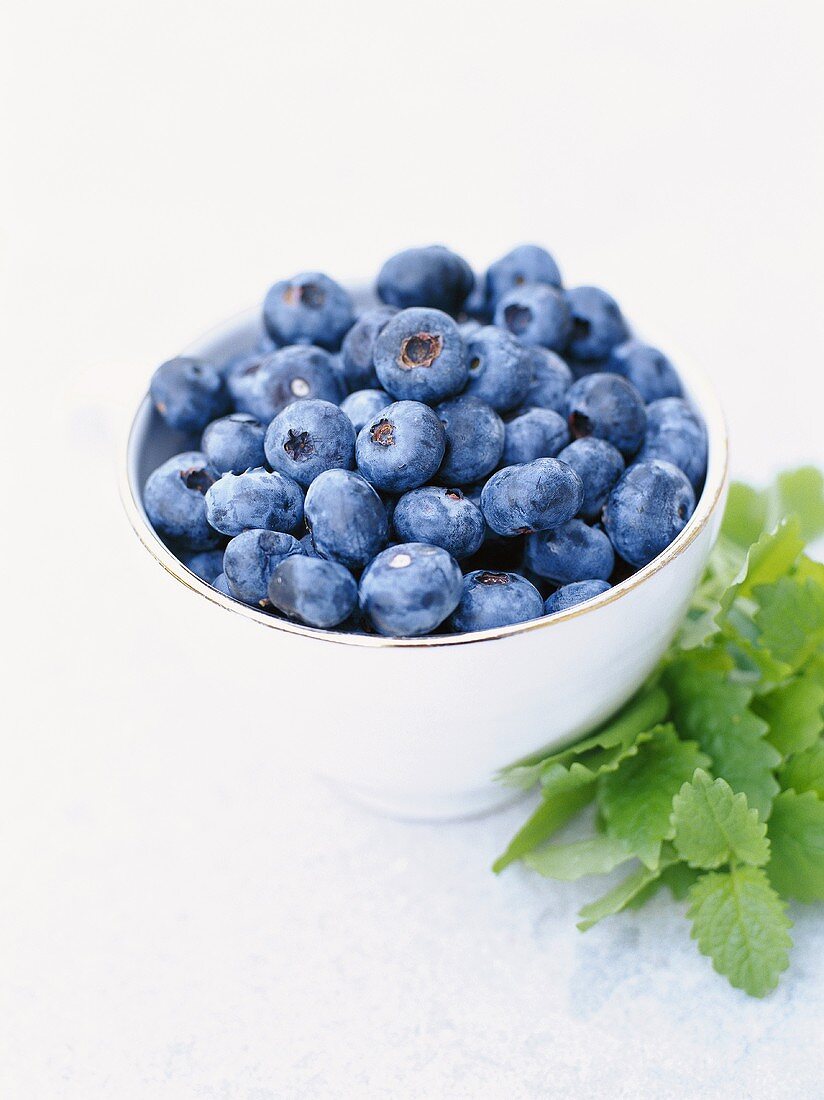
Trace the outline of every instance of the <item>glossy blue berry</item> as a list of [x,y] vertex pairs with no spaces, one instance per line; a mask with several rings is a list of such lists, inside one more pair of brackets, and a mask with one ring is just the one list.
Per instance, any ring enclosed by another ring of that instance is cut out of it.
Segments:
[[495,310],[495,325],[511,333],[525,346],[539,345],[557,352],[562,351],[566,346],[572,331],[572,322],[569,304],[563,293],[553,287],[541,284],[526,284],[509,292],[500,299]]
[[506,467],[493,475],[484,486],[481,495],[481,506],[486,522],[499,535],[510,536],[557,527],[573,518],[579,510],[583,497],[582,481],[571,467],[553,458],[543,458],[524,465]]
[[356,458],[358,469],[371,484],[380,490],[400,493],[420,486],[431,480],[441,463],[445,448],[445,430],[434,411],[426,405],[413,401],[399,401],[388,406],[363,427],[357,437]]
[[643,443],[647,425],[647,416],[643,401],[635,388],[625,379],[617,375],[601,372],[581,377],[567,392],[567,414],[571,433],[576,438],[593,436],[611,443],[626,457],[630,457],[637,452]]
[[530,462],[538,458],[556,456],[563,447],[569,443],[570,437],[566,419],[549,408],[528,408],[514,416],[505,424],[505,443],[501,461],[502,465],[509,466]]
[[598,518],[612,490],[624,472],[625,464],[621,453],[609,442],[590,436],[575,440],[557,454],[557,458],[571,466],[578,474],[584,486],[584,497],[579,512],[585,519],[594,520]]
[[310,486],[305,500],[305,515],[316,551],[324,558],[337,561],[352,570],[360,570],[385,546],[388,536],[388,526],[385,508],[374,488],[358,473],[341,470],[331,470],[319,475]]
[[341,408],[327,401],[313,399],[295,402],[284,409],[271,421],[264,440],[266,458],[272,469],[287,475],[305,488],[323,471],[333,469],[351,469],[354,465],[355,431],[349,418]]
[[276,567],[285,558],[291,555],[303,555],[300,543],[291,535],[276,531],[255,529],[242,532],[229,542],[224,553],[224,572],[230,593],[236,598],[247,604],[265,607],[269,606],[268,585]]
[[374,351],[375,368],[381,387],[398,400],[413,400],[435,404],[461,391],[467,382],[467,367],[463,342],[455,322],[445,312],[429,308],[410,308],[401,311],[388,321],[376,339]]
[[484,326],[470,336],[466,343],[466,359],[468,367],[468,381],[465,394],[480,399],[497,411],[508,411],[522,404],[529,388],[531,371],[525,350],[512,335],[494,326]]
[[614,570],[614,552],[609,539],[602,530],[590,526],[578,519],[573,519],[555,529],[537,532],[526,537],[525,563],[530,570],[540,576],[562,585],[589,579],[607,580]]
[[611,586],[607,581],[589,579],[572,583],[559,588],[546,599],[544,606],[544,612],[549,615],[560,612],[596,597],[609,590]]
[[266,425],[286,406],[298,400],[317,399],[338,404],[344,395],[330,354],[319,347],[295,345],[279,349],[255,367],[249,381],[236,398],[237,410],[249,413]]
[[201,432],[208,423],[228,410],[229,400],[222,376],[214,367],[200,359],[181,357],[164,362],[154,373],[150,385],[151,399],[164,421],[177,430]]
[[573,381],[573,374],[569,367],[560,356],[546,348],[533,346],[525,349],[525,355],[530,367],[530,384],[524,400],[524,406],[548,408],[563,415],[567,414],[565,396]]
[[405,543],[390,547],[378,554],[364,572],[359,588],[360,607],[380,634],[390,636],[419,636],[431,633],[450,615],[459,602],[462,591],[462,575],[456,561],[441,547],[417,543]]
[[275,569],[268,584],[269,602],[279,611],[310,626],[327,629],[337,626],[350,616],[357,605],[359,587],[350,572],[340,564],[319,558],[293,555],[282,560]]
[[400,542],[419,542],[440,546],[458,560],[468,557],[477,552],[484,540],[485,523],[481,510],[458,489],[427,486],[410,491],[399,498],[393,513],[393,527]]
[[217,535],[208,523],[205,495],[217,480],[217,472],[209,468],[206,456],[201,452],[185,452],[168,459],[149,476],[144,491],[144,505],[150,522],[162,537],[178,542],[181,546],[193,550],[211,549],[217,541]]
[[225,535],[234,536],[251,529],[266,529],[283,532],[293,531],[303,520],[303,493],[299,485],[291,478],[280,473],[258,468],[237,475],[226,473],[209,488],[206,494],[206,513],[211,526]]
[[708,452],[707,433],[702,419],[685,400],[678,398],[665,398],[654,402],[647,407],[647,427],[645,440],[638,457],[639,462],[658,459],[672,463],[684,472],[696,492],[706,475]]
[[570,352],[576,359],[588,361],[604,359],[610,354],[613,348],[628,338],[629,330],[616,301],[604,291],[596,287],[582,286],[567,291],[566,297],[571,313],[571,327],[568,344]]
[[182,553],[180,559],[185,566],[198,577],[210,584],[214,583],[216,577],[223,572],[223,559],[224,553],[222,549]]
[[643,567],[665,550],[687,524],[695,508],[695,497],[689,481],[682,471],[668,462],[654,460],[636,463],[628,469],[611,494],[603,513],[603,520],[606,531],[616,551],[624,561],[637,568]]
[[211,422],[204,431],[201,446],[211,466],[221,474],[226,472],[241,473],[248,469],[263,466],[265,462],[264,443],[266,428],[257,419],[246,413],[233,413],[227,416]]
[[273,339],[285,345],[296,344],[312,344],[331,350],[337,350],[345,333],[350,329],[355,320],[353,304],[349,295],[338,283],[320,272],[306,272],[276,283],[269,290],[264,301],[263,312],[266,328]]
[[520,574],[502,571],[476,570],[464,576],[461,600],[450,618],[450,626],[456,632],[469,632],[496,628],[537,618],[543,614],[543,600],[536,587]]
[[369,422],[375,415],[392,402],[391,398],[383,389],[364,389],[353,392],[342,401],[340,407],[350,420],[357,434],[365,424]]
[[383,302],[404,309],[415,306],[431,307],[452,314],[458,313],[473,288],[475,280],[471,268],[460,256],[443,246],[435,245],[405,250],[391,257],[382,267],[377,279],[377,294]]
[[633,384],[647,404],[665,398],[682,396],[682,389],[677,372],[667,357],[657,349],[633,338],[613,348],[609,358],[607,369],[621,375]]
[[543,284],[559,288],[562,284],[560,271],[553,257],[542,247],[532,244],[526,244],[515,248],[489,266],[486,275],[486,295],[493,308],[508,292],[519,289],[526,284]]
[[473,396],[463,395],[438,405],[435,411],[445,430],[445,454],[438,473],[438,480],[447,485],[465,485],[480,481],[493,471],[499,464],[503,450],[505,438],[505,427],[501,418],[490,405]]
[[361,314],[343,339],[340,355],[342,371],[349,391],[377,388],[379,384],[374,367],[374,348],[376,339],[389,320],[397,313],[397,308],[390,306],[380,306],[365,311]]

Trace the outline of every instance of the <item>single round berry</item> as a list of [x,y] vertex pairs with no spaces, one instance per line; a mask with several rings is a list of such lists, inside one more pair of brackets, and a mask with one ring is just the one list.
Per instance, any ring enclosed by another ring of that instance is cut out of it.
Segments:
[[398,493],[423,485],[433,477],[442,461],[445,448],[445,430],[434,411],[426,405],[413,401],[398,401],[386,407],[361,429],[356,441],[356,459],[358,469],[369,482],[378,489]]
[[224,553],[222,549],[183,553],[180,559],[185,566],[198,577],[210,584],[214,583],[216,577],[223,572],[223,561]]
[[616,301],[604,291],[596,287],[582,286],[567,291],[566,296],[571,315],[571,327],[568,344],[571,353],[576,359],[588,361],[603,359],[609,355],[613,348],[628,338],[629,330]]
[[461,391],[466,384],[467,372],[463,342],[454,321],[444,312],[428,308],[409,308],[398,313],[384,326],[375,343],[374,356],[375,369],[381,386],[397,400],[414,400],[434,404]]
[[150,385],[150,394],[155,407],[169,427],[184,431],[201,431],[209,422],[228,410],[229,400],[223,379],[214,367],[200,359],[181,357],[163,363],[153,374]]
[[495,325],[511,333],[525,346],[540,345],[558,353],[566,347],[572,330],[570,307],[563,293],[550,286],[539,284],[526,284],[509,292],[500,299],[495,309]]
[[484,540],[485,523],[481,510],[458,489],[427,486],[406,493],[398,499],[393,515],[393,524],[397,537],[403,542],[418,542],[440,546],[458,560],[468,557],[478,551]]
[[525,406],[547,408],[564,415],[566,411],[566,394],[573,382],[573,374],[569,367],[560,356],[548,349],[538,346],[533,346],[525,349],[525,354],[530,367],[530,384],[524,402]]
[[603,531],[589,526],[579,519],[573,519],[552,530],[537,532],[526,537],[525,563],[530,570],[540,576],[562,585],[589,579],[607,580],[611,576],[614,566],[614,552],[609,539]]
[[201,446],[211,466],[221,474],[226,472],[241,473],[251,468],[263,466],[265,462],[264,443],[266,428],[257,419],[246,413],[233,413],[208,424],[202,436]]
[[633,384],[647,404],[665,398],[682,396],[682,390],[677,372],[667,357],[657,349],[634,339],[630,339],[613,348],[609,357],[607,369],[624,377]]
[[357,605],[358,586],[348,569],[335,562],[299,555],[293,555],[282,560],[275,569],[268,584],[268,596],[272,606],[287,615],[313,627],[328,629],[338,625],[350,616]]
[[647,407],[647,427],[645,440],[638,457],[639,462],[658,459],[672,463],[684,472],[696,492],[705,476],[707,467],[708,445],[706,430],[703,421],[688,403],[682,399],[673,397],[655,401]]
[[611,443],[627,458],[637,453],[643,442],[647,424],[647,416],[643,401],[635,388],[623,378],[613,374],[599,372],[579,378],[567,393],[567,413],[570,430],[574,438],[593,436]]
[[543,600],[536,587],[519,574],[502,571],[476,570],[464,576],[461,599],[450,620],[450,626],[456,632],[467,632],[492,629],[537,618],[543,614]]
[[238,412],[249,412],[249,404],[255,400],[256,380],[262,365],[277,348],[273,347],[267,350],[260,349],[235,357],[226,364],[224,371],[225,382],[231,401]]
[[384,408],[391,403],[391,397],[382,389],[362,389],[349,394],[341,403],[340,407],[350,420],[357,434],[365,424]]
[[265,436],[265,455],[271,468],[291,477],[305,489],[323,471],[333,469],[351,469],[354,465],[355,432],[351,422],[343,410],[330,402],[319,400],[297,401],[286,407],[272,421]]
[[462,575],[456,561],[441,547],[417,543],[403,543],[386,549],[376,556],[364,572],[359,589],[360,607],[380,634],[391,636],[419,636],[431,633],[450,615],[459,602],[462,591]]
[[343,391],[335,370],[332,356],[320,348],[294,345],[276,351],[257,366],[248,385],[237,402],[238,410],[249,413],[267,425],[285,406],[299,400],[310,399],[326,400],[336,404],[343,398]]
[[270,335],[282,344],[312,344],[331,350],[337,350],[345,333],[350,329],[355,320],[352,302],[349,295],[338,283],[320,272],[307,272],[274,284],[267,293],[263,308],[264,322]]
[[611,586],[607,581],[587,579],[569,584],[559,588],[546,599],[544,606],[545,614],[549,615],[563,611],[596,597],[609,590]]
[[580,513],[585,519],[596,520],[600,515],[612,490],[626,469],[622,454],[610,442],[590,436],[575,440],[557,454],[558,459],[570,465],[578,474],[584,486],[584,498],[580,508]]
[[144,505],[150,522],[162,537],[178,542],[181,546],[193,550],[211,549],[217,541],[217,535],[208,523],[205,494],[218,478],[218,473],[210,468],[206,456],[201,452],[185,452],[168,459],[149,476],[144,491]]
[[374,367],[374,346],[378,336],[390,319],[397,313],[397,308],[390,306],[380,306],[366,311],[360,315],[343,340],[340,353],[342,370],[348,391],[353,391],[378,387],[378,382]]
[[483,401],[497,411],[508,411],[522,404],[530,384],[531,371],[525,350],[512,335],[494,326],[484,326],[468,338],[466,345],[466,358],[468,369],[468,381],[465,393]]
[[292,555],[303,555],[300,543],[291,535],[276,531],[252,529],[242,532],[228,543],[224,556],[224,572],[230,593],[236,598],[247,604],[265,608],[269,606],[268,591],[269,582],[278,564],[285,558]]
[[569,442],[570,436],[566,421],[562,416],[550,409],[540,408],[528,408],[507,421],[505,428],[505,444],[501,461],[503,466],[508,466],[530,462],[538,458],[555,456]]
[[361,569],[385,546],[388,536],[388,526],[385,508],[374,488],[358,473],[342,470],[331,470],[321,474],[312,482],[306,495],[305,514],[315,549],[324,558],[336,561],[353,570]]
[[694,510],[695,498],[690,482],[682,471],[668,462],[654,460],[637,463],[628,469],[611,494],[603,513],[603,520],[606,531],[616,551],[624,561],[637,568],[645,566],[666,549],[687,524]]
[[579,477],[571,467],[553,458],[543,458],[524,465],[506,467],[493,475],[482,489],[481,506],[486,521],[492,529],[500,535],[511,536],[557,527],[573,518],[579,510],[583,497],[583,486]]
[[458,313],[474,286],[474,275],[468,264],[459,256],[443,246],[434,245],[426,247],[409,249],[392,256],[382,267],[377,279],[377,294],[383,302],[404,309],[415,306],[431,307],[452,314]]
[[519,289],[527,284],[542,284],[560,288],[562,284],[560,271],[553,257],[542,247],[532,244],[526,244],[515,248],[489,266],[486,275],[486,295],[493,308],[510,291]]
[[498,466],[503,452],[505,437],[505,429],[503,421],[495,410],[477,397],[462,395],[438,405],[435,411],[445,430],[445,453],[437,478],[444,484],[466,485],[482,480]]
[[213,528],[225,535],[234,536],[251,529],[266,529],[283,532],[293,531],[303,520],[303,491],[293,479],[278,472],[271,472],[260,468],[247,471],[239,475],[226,473],[208,489],[205,500],[207,518]]

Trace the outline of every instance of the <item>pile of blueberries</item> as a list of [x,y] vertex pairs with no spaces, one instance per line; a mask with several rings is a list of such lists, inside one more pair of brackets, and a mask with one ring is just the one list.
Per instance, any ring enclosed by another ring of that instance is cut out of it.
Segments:
[[563,288],[558,265],[545,249],[530,244],[513,249],[477,279],[465,260],[441,245],[406,250],[386,261],[377,278],[377,305],[358,313],[348,292],[323,273],[304,273],[271,286],[263,305],[264,335],[255,350],[223,364],[178,357],[157,368],[149,392],[167,425],[192,434],[192,449],[170,458],[149,476],[144,493],[145,510],[157,532],[190,570],[229,597],[312,627],[399,636],[478,631],[550,615],[601,594],[664,551],[690,519],[707,470],[705,425],[683,395],[677,372],[662,352],[633,338],[615,299],[598,287]]

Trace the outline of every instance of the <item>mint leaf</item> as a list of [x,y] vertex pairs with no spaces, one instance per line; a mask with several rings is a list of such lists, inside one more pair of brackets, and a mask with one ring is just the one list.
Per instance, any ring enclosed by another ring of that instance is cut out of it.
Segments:
[[678,854],[694,868],[714,869],[729,861],[738,861],[754,865],[765,864],[769,857],[769,843],[766,838],[766,825],[759,822],[757,812],[748,807],[745,795],[735,793],[723,779],[712,780],[707,773],[698,769],[691,782],[684,784],[673,800],[672,819],[674,830],[673,845]]
[[492,868],[497,874],[514,861],[518,860],[547,840],[560,828],[594,798],[595,790],[593,782],[565,790],[542,802],[520,830],[515,835],[505,851],[494,863]]
[[768,585],[760,584],[753,589],[753,596],[759,607],[753,618],[760,632],[760,643],[776,658],[788,664],[794,669],[800,668],[824,642],[824,588],[812,577],[801,579],[783,577]]
[[824,726],[824,688],[810,678],[800,677],[776,689],[754,701],[753,708],[769,725],[768,739],[785,758],[791,754],[803,751],[816,743]]
[[725,613],[737,598],[749,596],[757,585],[769,585],[784,577],[796,561],[804,548],[804,543],[800,535],[799,521],[794,517],[783,522],[773,531],[764,533],[749,550],[745,565],[739,578],[726,592],[722,601],[722,609]]
[[720,535],[729,539],[746,550],[759,539],[767,523],[767,513],[768,507],[767,494],[740,482],[731,482]]
[[623,911],[648,887],[658,879],[664,868],[668,866],[674,856],[662,860],[661,866],[652,870],[641,866],[602,897],[582,908],[579,913],[578,930],[586,931],[605,918]]
[[673,830],[670,820],[673,798],[683,783],[692,776],[696,768],[709,764],[708,759],[695,743],[679,739],[672,724],[656,728],[650,741],[640,745],[636,755],[623,761],[616,771],[602,776],[598,781],[598,803],[609,835],[626,843],[648,868],[655,868],[659,860],[662,841],[671,838]]
[[818,468],[807,466],[779,474],[770,507],[771,513],[775,517],[795,515],[799,520],[802,538],[808,542],[813,541],[824,532],[824,477]]
[[798,795],[810,790],[815,793],[824,800],[824,740],[789,759],[779,772],[778,778],[782,789],[793,789]]
[[769,829],[772,851],[768,872],[773,885],[782,897],[793,897],[803,902],[824,901],[824,803],[812,790],[799,794],[792,790],[785,790],[775,800]]
[[788,929],[793,925],[786,914],[786,907],[770,885],[762,868],[743,866],[724,872],[711,872],[702,876],[689,890],[690,904],[688,916],[692,921],[692,935],[697,941],[700,951],[711,958],[715,969],[728,978],[732,985],[756,997],[762,997],[776,986],[780,974],[789,965],[788,952],[792,944]]
[[562,845],[551,845],[525,856],[524,861],[530,868],[545,876],[567,881],[574,880],[587,875],[608,873],[621,864],[633,858],[634,854],[623,842],[607,836],[599,836]]

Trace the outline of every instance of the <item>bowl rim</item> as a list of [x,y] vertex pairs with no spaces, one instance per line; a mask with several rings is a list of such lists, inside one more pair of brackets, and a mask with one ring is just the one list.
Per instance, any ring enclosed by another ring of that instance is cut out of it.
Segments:
[[[617,602],[651,579],[682,555],[708,525],[723,497],[729,473],[729,443],[726,419],[715,389],[706,374],[680,353],[676,360],[689,395],[702,413],[708,432],[709,460],[704,487],[691,518],[673,542],[651,562],[604,593],[565,610],[520,623],[462,634],[415,637],[393,637],[326,630],[279,618],[224,595],[189,570],[164,544],[150,523],[143,506],[141,488],[137,483],[137,428],[151,402],[146,388],[126,429],[119,480],[122,501],[134,532],[145,548],[164,570],[190,590],[222,608],[267,628],[328,643],[373,648],[433,648],[474,644],[502,639],[558,626]],[[208,357],[207,346],[230,338],[254,323],[259,324],[260,310],[254,306],[213,327],[178,354]]]

